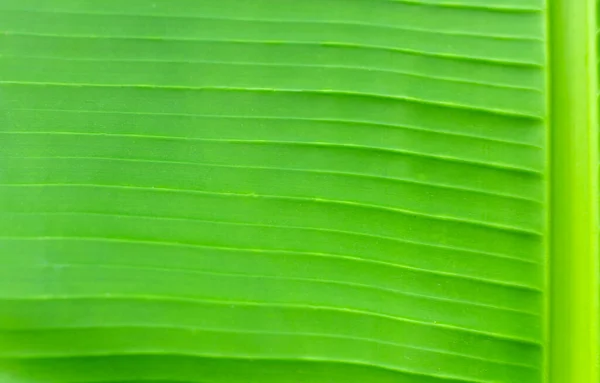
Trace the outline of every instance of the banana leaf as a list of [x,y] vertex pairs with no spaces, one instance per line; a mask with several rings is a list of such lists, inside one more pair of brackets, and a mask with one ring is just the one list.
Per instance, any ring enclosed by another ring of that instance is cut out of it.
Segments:
[[598,181],[596,3],[591,0],[0,0],[0,383],[599,383]]

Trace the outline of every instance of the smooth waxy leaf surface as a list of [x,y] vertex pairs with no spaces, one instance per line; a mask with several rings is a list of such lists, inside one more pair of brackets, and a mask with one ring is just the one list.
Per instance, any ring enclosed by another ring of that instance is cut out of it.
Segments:
[[10,383],[401,382],[413,383],[504,382],[533,383],[544,381],[546,343],[548,174],[547,6],[540,0],[465,0],[450,4],[440,0],[258,0],[102,0],[0,0],[0,345],[0,375]]

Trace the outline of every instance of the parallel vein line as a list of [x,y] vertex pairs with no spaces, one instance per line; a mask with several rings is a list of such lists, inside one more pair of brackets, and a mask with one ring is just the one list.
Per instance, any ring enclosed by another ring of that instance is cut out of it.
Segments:
[[512,5],[494,4],[483,4],[483,2],[479,4],[466,4],[457,0],[443,1],[439,0],[384,0],[399,3],[415,5],[424,5],[433,7],[448,8],[459,10],[463,9],[467,10],[472,9],[508,13],[539,13],[545,10],[543,8]]
[[[387,207],[359,202],[322,198],[316,198],[250,193],[221,192],[180,188],[148,187],[142,186],[119,185],[86,183],[39,183],[17,184],[3,183],[0,186],[35,186],[53,185],[100,187],[115,187],[137,190],[159,191],[166,190],[175,192],[236,197],[247,198],[256,198],[285,200],[297,202],[303,202],[319,204],[327,204],[347,206],[357,208],[380,210],[393,212],[403,216],[416,217],[427,220],[438,221],[449,223],[461,224],[478,227],[515,234],[528,237],[539,237],[543,235],[543,232],[514,226],[503,225],[495,223],[474,220],[442,215],[436,215],[405,209]],[[358,235],[374,236],[378,238],[385,239],[398,240],[395,238],[362,233],[346,232]],[[321,228],[309,228],[316,230],[326,230]]]
[[[344,254],[316,252],[307,252],[298,250],[280,249],[244,248],[233,247],[176,241],[166,241],[142,239],[138,238],[114,237],[74,236],[46,236],[0,236],[0,239],[7,240],[65,240],[118,242],[137,244],[143,244],[167,246],[174,246],[207,249],[232,250],[272,253],[306,254],[317,256],[329,256],[335,258],[343,259],[354,258],[366,262],[370,262],[384,264],[390,264],[389,262],[377,261],[373,261]],[[393,242],[459,252],[476,256],[481,255],[533,265],[541,265],[541,263],[526,259],[506,256],[501,254],[481,252],[444,245],[425,243],[400,239]],[[537,289],[532,286],[508,283],[518,288],[522,286],[528,289]],[[501,283],[502,281],[487,279],[487,280]],[[391,263],[396,266],[401,267],[406,265],[398,265]],[[467,278],[472,277],[464,275]]]
[[479,167],[503,170],[529,174],[542,175],[542,172],[533,168],[516,166],[492,161],[480,161],[456,156],[444,155],[438,155],[429,153],[379,146],[363,145],[348,143],[308,141],[277,140],[265,139],[253,139],[214,138],[184,137],[143,134],[135,134],[104,132],[100,133],[88,132],[60,131],[0,131],[0,134],[29,135],[51,135],[103,137],[130,138],[182,141],[190,141],[224,143],[234,143],[264,145],[323,147],[330,149],[350,149],[379,152],[394,154],[405,156],[418,157],[468,165]]
[[331,95],[352,98],[356,97],[361,98],[370,98],[415,103],[444,108],[472,111],[502,116],[506,115],[508,116],[530,120],[540,120],[544,117],[540,114],[532,114],[511,109],[507,109],[483,107],[463,104],[447,101],[440,101],[402,95],[392,95],[356,92],[352,91],[298,89],[288,88],[239,87],[219,86],[190,86],[139,84],[117,84],[83,83],[44,82],[28,81],[16,81],[0,80],[0,85],[19,85],[82,88],[126,88],[156,90],[168,90],[193,91],[197,92],[208,91],[239,92],[271,93],[292,94],[325,95]]
[[[325,175],[337,175],[347,177],[353,177],[372,180],[383,180],[405,184],[415,185],[444,190],[450,190],[506,199],[526,202],[543,207],[543,201],[532,199],[522,196],[497,192],[483,189],[476,189],[446,184],[427,182],[405,178],[376,175],[364,173],[338,172],[338,171],[291,168],[223,164],[204,162],[178,161],[150,159],[110,157],[94,156],[0,156],[0,159],[64,159],[109,161],[138,162],[142,162],[162,164],[176,164],[206,167],[257,170],[270,170]],[[5,183],[0,185],[1,186],[19,185],[14,183]]]
[[[75,262],[63,263],[50,262],[44,265],[40,264],[26,267],[32,269],[39,268],[44,269],[48,268],[60,270],[70,268],[126,269],[154,271],[170,273],[181,273],[186,274],[264,279],[288,281],[295,281],[319,284],[337,285],[384,292],[396,295],[413,297],[428,300],[475,307],[484,308],[537,318],[541,315],[536,312],[517,309],[511,307],[494,305],[463,299],[449,298],[406,291],[370,284],[320,278],[292,277],[266,274],[233,272],[212,271],[207,269],[197,269],[177,267],[166,267],[142,266],[133,264],[99,263],[79,263]],[[401,269],[406,269],[448,278],[463,279],[488,284],[496,284],[495,281],[478,278],[465,277],[456,274],[409,267],[397,267]],[[529,287],[504,283],[499,283],[496,285],[506,288],[516,288],[522,290],[532,290],[536,292],[540,292]]]
[[209,64],[235,66],[283,67],[321,69],[331,69],[352,70],[368,72],[377,72],[402,76],[453,83],[479,86],[484,87],[521,91],[535,94],[537,97],[543,93],[542,89],[532,87],[488,81],[476,81],[466,78],[442,76],[406,71],[388,69],[380,67],[324,64],[305,64],[278,62],[225,61],[211,60],[167,60],[135,58],[123,58],[113,59],[86,57],[46,56],[15,55],[9,54],[0,54],[0,58],[24,58],[30,60],[48,60],[61,61],[84,62],[127,63],[155,63],[178,64]]
[[[126,218],[138,218],[156,220],[162,219],[169,220],[192,221],[246,227],[258,227],[280,229],[287,229],[301,231],[313,231],[319,233],[341,234],[351,236],[361,237],[371,239],[388,241],[396,243],[400,243],[421,244],[427,247],[452,249],[479,254],[487,254],[486,252],[450,246],[441,246],[435,243],[407,240],[403,238],[386,236],[360,232],[347,231],[313,227],[296,226],[288,225],[262,224],[247,222],[241,222],[218,220],[213,220],[175,217],[141,216],[129,214],[116,214],[100,213],[96,212],[92,213],[66,212],[45,212],[41,213],[33,212],[2,212],[1,214],[38,215],[83,215],[112,216]],[[504,254],[500,254],[499,258],[515,259],[519,259],[518,257]]]
[[277,303],[257,301],[245,301],[196,298],[186,298],[178,296],[158,295],[148,295],[130,294],[126,295],[114,294],[104,294],[102,295],[48,295],[17,297],[1,296],[0,301],[72,301],[93,299],[94,300],[114,300],[112,299],[124,300],[155,301],[210,304],[233,306],[246,306],[262,308],[264,307],[275,308],[289,308],[306,310],[311,311],[323,311],[343,313],[360,316],[371,317],[394,322],[401,322],[442,329],[452,332],[465,333],[480,336],[483,338],[489,338],[541,348],[542,344],[538,341],[533,339],[523,338],[495,332],[490,332],[463,327],[434,322],[430,322],[398,316],[393,316],[371,311],[329,306],[303,304]]
[[4,35],[58,38],[119,40],[174,41],[200,43],[204,42],[246,44],[275,45],[296,45],[312,47],[332,46],[350,49],[358,49],[393,52],[428,57],[439,57],[465,61],[471,61],[510,66],[543,68],[543,63],[535,61],[519,61],[488,57],[469,56],[460,54],[422,51],[411,49],[387,46],[380,46],[355,43],[314,41],[268,40],[221,39],[203,39],[179,37],[151,36],[109,36],[77,34],[63,34],[41,33],[24,32],[4,30]]
[[[285,358],[281,357],[270,358],[262,356],[258,358],[254,355],[232,355],[230,359],[247,359],[253,361],[263,361],[267,360],[278,361],[286,361],[320,363],[331,363],[362,366],[374,369],[387,371],[402,375],[410,375],[426,377],[431,377],[444,380],[448,380],[449,383],[495,383],[490,381],[474,380],[454,375],[425,372],[409,369],[403,369],[396,366],[374,361],[362,360],[354,360],[330,358],[304,357]],[[170,353],[159,351],[150,352],[146,351],[132,351],[98,353],[89,356],[99,357],[122,356],[172,356],[204,358],[214,358],[223,359],[223,354],[199,353]],[[77,358],[76,354],[63,354],[54,356],[29,356],[25,355],[11,359],[23,360],[40,359],[48,359]]]
[[[371,337],[359,337],[342,334],[309,332],[295,331],[296,332],[276,331],[252,330],[245,330],[222,328],[216,328],[196,326],[178,325],[161,325],[141,322],[143,323],[118,325],[114,324],[110,325],[103,324],[85,325],[72,325],[57,327],[40,327],[15,330],[8,330],[12,333],[29,332],[63,331],[72,329],[77,330],[99,330],[132,329],[155,330],[182,330],[193,334],[197,331],[232,334],[253,334],[273,336],[291,336],[339,339],[342,340],[353,340],[414,350],[428,352],[435,354],[452,356],[464,358],[476,361],[504,366],[512,366],[537,371],[541,367],[525,363],[517,363],[496,359],[481,357],[464,353],[453,352],[441,349],[423,347],[401,342],[391,342]],[[0,332],[6,332],[6,330],[0,329]]]
[[479,140],[487,142],[525,147],[542,151],[543,146],[522,142],[512,141],[491,137],[461,133],[453,132],[446,130],[434,130],[429,128],[406,125],[400,125],[375,121],[367,121],[325,118],[295,117],[261,116],[229,115],[201,114],[183,113],[127,111],[103,110],[66,109],[44,108],[19,108],[1,109],[0,110],[7,112],[14,111],[45,112],[78,113],[102,114],[113,115],[167,116],[195,118],[236,119],[265,120],[286,121],[284,120],[297,121],[316,122],[338,124],[366,126],[423,132],[442,136],[457,137],[469,139]]
[[541,43],[545,40],[539,37],[523,36],[500,34],[487,34],[462,31],[455,31],[439,30],[427,28],[411,27],[403,27],[396,25],[369,23],[357,21],[333,20],[282,19],[269,19],[211,16],[187,14],[169,15],[161,14],[139,13],[132,14],[109,12],[89,12],[62,10],[17,9],[4,9],[4,12],[27,13],[44,13],[56,15],[85,16],[130,17],[141,18],[151,18],[183,20],[239,21],[243,22],[285,24],[304,24],[313,25],[323,28],[323,26],[354,26],[397,31],[414,32],[447,36],[468,37],[485,38],[493,40],[514,41],[518,42],[523,41],[539,42]]
[[[234,252],[245,252],[273,254],[299,255],[309,257],[329,258],[341,261],[353,262],[370,264],[385,267],[404,269],[417,272],[442,273],[446,275],[467,279],[482,280],[488,283],[495,283],[513,288],[522,288],[526,290],[540,290],[535,287],[530,285],[504,281],[499,279],[487,278],[453,272],[435,270],[386,261],[369,258],[364,258],[350,255],[335,253],[312,252],[304,251],[280,249],[249,248],[190,243],[164,241],[106,237],[78,237],[74,236],[64,237],[59,236],[23,237],[12,237],[2,236],[0,239],[5,240],[34,240],[44,241],[48,240],[79,241],[123,243],[159,246],[172,246],[199,249],[207,249]],[[537,265],[538,264],[527,260],[509,259],[516,263],[520,263]]]

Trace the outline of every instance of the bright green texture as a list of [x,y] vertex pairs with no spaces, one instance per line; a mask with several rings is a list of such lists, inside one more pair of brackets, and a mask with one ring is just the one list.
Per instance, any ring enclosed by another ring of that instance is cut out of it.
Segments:
[[544,382],[547,351],[547,237],[548,163],[547,13],[542,0],[465,0],[448,5],[443,0],[0,0],[0,237],[0,377],[9,383],[264,383],[377,383]]
[[600,382],[600,359],[598,329],[600,325],[599,307],[600,265],[598,261],[598,112],[597,103],[596,0],[558,0],[550,2],[550,59],[551,67],[550,86],[552,90],[550,104],[550,121],[552,141],[551,157],[552,179],[550,184],[551,214],[551,236],[550,321],[549,334],[550,350],[548,363],[550,381],[558,383],[583,382]]

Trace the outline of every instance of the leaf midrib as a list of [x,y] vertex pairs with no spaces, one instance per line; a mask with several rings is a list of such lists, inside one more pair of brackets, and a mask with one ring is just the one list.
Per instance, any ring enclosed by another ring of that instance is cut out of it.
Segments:
[[554,383],[592,383],[600,381],[600,352],[598,330],[599,317],[600,285],[598,257],[598,123],[597,98],[596,0],[548,0],[548,66],[549,145],[548,158],[550,178],[548,182],[549,214],[548,258],[549,268],[548,312],[547,334],[548,338],[547,381]]

